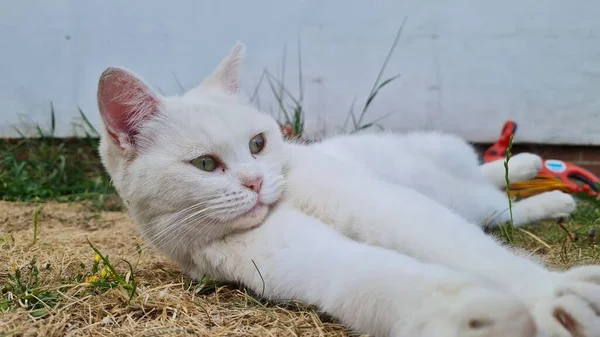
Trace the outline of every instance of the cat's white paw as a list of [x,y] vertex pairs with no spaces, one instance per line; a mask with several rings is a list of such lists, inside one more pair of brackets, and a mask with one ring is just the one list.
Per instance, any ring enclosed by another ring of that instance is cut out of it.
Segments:
[[542,167],[543,163],[541,157],[535,154],[529,153],[521,153],[515,155],[511,157],[508,164],[509,172],[509,177],[511,182],[515,182],[527,180],[534,178],[538,174]]
[[541,336],[546,337],[600,337],[600,266],[585,266],[572,269],[562,274],[559,281],[549,297],[534,300],[531,304],[532,312]]
[[537,329],[533,318],[523,302],[510,294],[484,288],[469,288],[445,298],[440,298],[434,303],[429,304],[429,315],[418,317],[415,325],[407,328],[406,326],[394,330],[391,336],[398,337],[436,337],[440,336],[449,337],[536,337]]
[[[538,221],[548,219],[554,219],[567,217],[575,210],[577,205],[575,200],[572,196],[561,191],[550,191],[533,196],[519,201],[513,204],[514,226],[523,226]],[[509,220],[510,213],[505,211],[501,213],[496,221],[501,223]]]
[[[490,291],[471,291],[463,295],[463,297],[457,304],[456,321],[458,325],[456,336],[465,337],[499,337],[503,336],[526,337],[532,337],[536,335],[537,329],[533,319],[522,302],[504,293],[498,293]],[[436,334],[436,336],[441,336],[444,334]]]
[[575,210],[577,205],[575,200],[573,196],[569,194],[565,193],[561,191],[549,191],[537,196],[544,199],[544,204],[548,210],[551,218],[567,217]]

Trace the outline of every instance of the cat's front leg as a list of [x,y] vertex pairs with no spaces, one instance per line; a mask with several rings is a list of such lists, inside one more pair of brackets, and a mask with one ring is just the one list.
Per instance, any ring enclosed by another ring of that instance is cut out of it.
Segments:
[[251,231],[233,236],[204,248],[199,247],[193,259],[199,268],[193,276],[200,278],[205,271],[214,277],[237,281],[247,286],[257,293],[274,300],[300,300],[314,305],[358,331],[376,336],[417,337],[535,337],[536,327],[525,306],[513,296],[484,286],[479,280],[452,271],[444,267],[426,264],[392,251],[355,242],[334,231],[326,225],[291,208],[283,205],[276,208],[262,226]]

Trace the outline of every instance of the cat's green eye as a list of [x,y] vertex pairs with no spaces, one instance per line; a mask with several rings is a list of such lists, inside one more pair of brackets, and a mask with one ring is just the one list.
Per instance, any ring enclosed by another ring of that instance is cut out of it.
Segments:
[[211,172],[215,170],[218,166],[218,162],[217,161],[214,157],[207,155],[205,155],[192,160],[191,163],[198,168],[202,170],[207,172]]
[[262,134],[258,134],[251,139],[249,143],[249,147],[250,151],[252,154],[256,154],[260,153],[263,149],[265,145],[265,140],[263,135]]

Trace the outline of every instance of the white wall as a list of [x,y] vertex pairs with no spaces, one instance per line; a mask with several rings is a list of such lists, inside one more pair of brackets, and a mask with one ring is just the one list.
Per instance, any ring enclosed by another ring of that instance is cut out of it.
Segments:
[[[519,124],[518,141],[554,143],[600,144],[600,2],[593,0],[566,1],[562,0],[439,0],[417,1],[396,0],[360,1],[356,0],[236,1],[180,0],[176,1],[110,0],[7,0],[0,3],[0,136],[16,136],[13,124],[24,130],[33,122],[49,125],[49,101],[55,102],[59,135],[69,135],[79,119],[76,106],[80,106],[96,125],[99,121],[95,101],[96,79],[105,67],[115,65],[130,68],[167,94],[179,92],[174,73],[186,88],[197,84],[231,48],[236,40],[244,41],[249,49],[244,75],[244,89],[251,92],[265,66],[274,73],[280,69],[284,44],[288,50],[286,83],[292,92],[297,93],[296,41],[299,35],[302,41],[305,102],[310,131],[333,130],[342,124],[355,97],[358,105],[364,101],[404,16],[408,16],[407,25],[386,74],[400,72],[403,76],[382,91],[368,115],[370,119],[393,113],[380,123],[391,129],[437,128],[458,133],[473,141],[491,141],[496,138],[505,119],[514,118]],[[260,95],[262,108],[268,110],[269,89],[265,86]]]

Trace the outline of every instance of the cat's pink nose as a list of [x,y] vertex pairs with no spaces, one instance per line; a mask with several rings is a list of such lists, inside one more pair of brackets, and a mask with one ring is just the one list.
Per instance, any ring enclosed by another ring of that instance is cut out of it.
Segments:
[[246,187],[256,192],[257,193],[259,193],[261,189],[263,180],[261,177],[259,177],[257,178],[249,179],[244,181],[243,184]]

